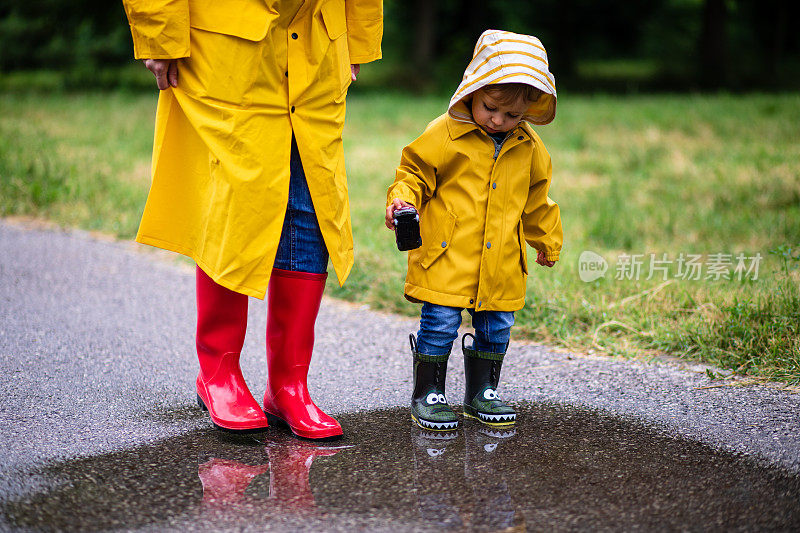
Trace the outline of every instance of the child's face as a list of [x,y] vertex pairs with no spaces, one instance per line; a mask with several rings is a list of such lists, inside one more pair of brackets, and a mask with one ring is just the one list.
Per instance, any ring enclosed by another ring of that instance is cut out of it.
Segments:
[[480,89],[474,93],[472,100],[472,111],[473,119],[482,129],[491,134],[510,131],[518,125],[529,106],[527,102],[522,98],[518,98],[517,101],[510,105],[495,100],[490,94],[482,89]]

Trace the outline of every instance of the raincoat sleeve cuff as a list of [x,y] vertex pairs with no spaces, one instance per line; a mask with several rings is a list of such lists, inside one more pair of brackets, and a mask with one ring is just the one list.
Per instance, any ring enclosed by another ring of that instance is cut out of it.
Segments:
[[528,223],[524,225],[525,230],[526,240],[530,246],[545,254],[546,259],[552,261],[558,260],[563,241],[563,231],[560,218],[560,214],[557,205],[553,203],[552,207],[544,217],[533,217],[529,218]]
[[419,203],[413,191],[405,183],[397,183],[390,187],[387,196],[387,201],[386,205],[387,207],[392,204],[394,199],[399,199],[416,207],[417,208],[419,207]]
[[135,59],[175,59],[190,56],[189,31],[189,13],[188,0],[125,0],[124,5],[130,28],[133,41]]
[[348,46],[351,64],[362,64],[377,60],[382,57],[381,43],[383,31],[383,13],[382,0],[346,0],[345,4],[347,27]]

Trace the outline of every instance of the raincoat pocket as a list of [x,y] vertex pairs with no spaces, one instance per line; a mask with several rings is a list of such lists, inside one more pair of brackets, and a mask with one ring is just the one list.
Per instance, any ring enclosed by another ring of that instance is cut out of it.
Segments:
[[338,80],[340,88],[340,94],[345,92],[349,86],[351,79],[350,62],[348,44],[346,35],[347,29],[344,2],[340,0],[328,0],[322,5],[320,10],[327,34],[335,50],[336,58],[338,63],[337,67]]
[[181,84],[184,91],[198,98],[208,97],[227,105],[237,106],[249,105],[253,97],[252,89],[259,73],[259,66],[262,62],[263,44],[244,39],[231,35],[195,28],[191,29],[192,50],[191,56],[182,60],[181,69]]
[[223,2],[216,0],[190,0],[189,5],[189,25],[194,28],[221,34],[234,36],[256,42],[264,39],[270,24],[279,14],[270,10],[264,2],[251,0],[227,0]]
[[427,269],[451,246],[451,242],[457,218],[455,214],[450,211],[447,211],[445,219],[439,224],[439,228],[434,237],[431,243],[427,245],[427,250],[425,255],[420,261],[420,267]]
[[524,231],[522,223],[518,223],[518,236],[520,251],[520,257],[522,272],[527,275],[528,271],[526,241],[524,235]]

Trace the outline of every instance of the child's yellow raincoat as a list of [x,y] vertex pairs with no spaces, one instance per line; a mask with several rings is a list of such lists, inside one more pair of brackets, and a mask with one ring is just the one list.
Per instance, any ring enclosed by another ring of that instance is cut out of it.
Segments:
[[179,86],[161,92],[157,113],[151,188],[136,241],[182,253],[194,259],[205,272],[224,287],[263,299],[278,246],[288,199],[291,137],[295,135],[320,227],[340,284],[346,279],[353,264],[352,236],[341,134],[345,116],[345,97],[350,81],[350,66],[381,58],[382,0],[124,0],[137,58],[178,58]]
[[[527,263],[525,242],[544,253],[548,260],[558,260],[562,242],[562,229],[559,208],[548,196],[551,174],[551,160],[545,146],[526,120],[539,124],[549,123],[555,116],[556,93],[554,80],[548,69],[546,52],[537,38],[491,30],[482,35],[463,80],[452,100],[448,112],[431,122],[423,134],[404,149],[394,184],[388,189],[388,206],[396,197],[419,208],[423,246],[409,253],[405,294],[409,300],[478,310],[514,311],[523,307],[526,289]],[[487,84],[521,81],[546,91],[530,108],[520,126],[509,132],[496,160],[494,142],[472,119],[468,104],[474,91]]]

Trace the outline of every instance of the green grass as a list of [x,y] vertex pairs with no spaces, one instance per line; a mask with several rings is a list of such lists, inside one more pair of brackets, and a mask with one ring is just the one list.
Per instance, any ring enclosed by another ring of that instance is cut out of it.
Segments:
[[[554,176],[551,195],[561,206],[566,240],[561,260],[552,270],[537,266],[531,259],[527,306],[518,313],[514,336],[560,345],[575,351],[644,356],[663,352],[708,362],[743,373],[800,383],[800,271],[797,258],[800,241],[800,101],[799,95],[579,97],[561,96],[556,122],[537,129],[554,158]],[[30,96],[10,94],[0,97],[0,213],[46,217],[61,224],[108,231],[126,239],[133,236],[147,191],[154,97],[117,94]],[[394,175],[401,148],[419,134],[427,122],[445,110],[447,97],[409,97],[394,95],[353,95],[349,102],[345,140],[357,262],[345,288],[339,288],[333,275],[329,288],[332,295],[398,313],[417,314],[418,308],[401,298],[406,256],[395,249],[392,233],[383,227],[385,192]],[[763,255],[757,279],[686,280],[677,278],[674,260],[681,254],[700,254],[705,276],[712,253]],[[647,260],[640,280],[614,279],[619,254],[652,254],[673,260],[666,284],[659,276],[647,281]],[[605,277],[585,284],[578,275],[578,256],[586,249],[604,256],[610,267]]]
[[131,238],[135,233],[148,190],[155,110],[155,97],[135,97],[122,94],[88,94],[71,96],[15,95],[0,95],[0,215],[30,215],[47,218],[63,225],[110,232],[124,238]]

